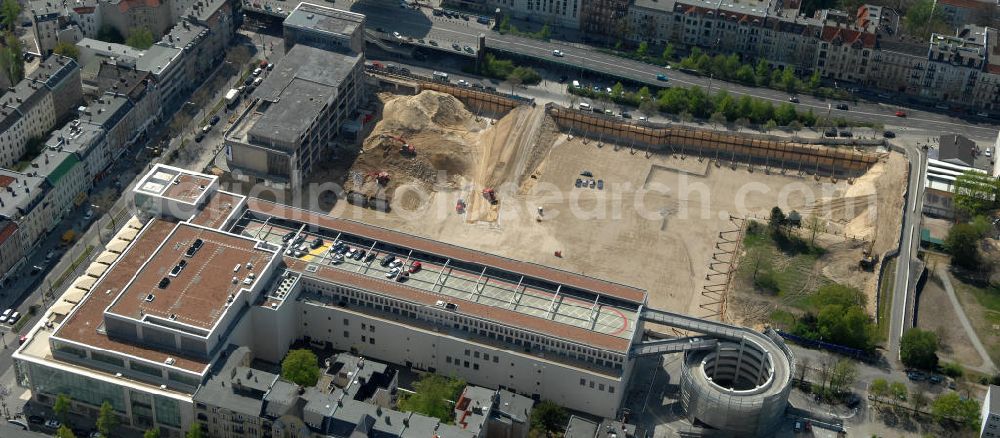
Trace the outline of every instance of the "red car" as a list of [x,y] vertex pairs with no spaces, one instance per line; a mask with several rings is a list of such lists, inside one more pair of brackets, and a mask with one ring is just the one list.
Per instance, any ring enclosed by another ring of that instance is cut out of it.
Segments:
[[422,264],[418,261],[414,261],[409,269],[409,273],[415,273],[419,271],[422,267]]
[[905,112],[901,110],[897,110],[895,114],[898,117],[906,117],[906,113]]

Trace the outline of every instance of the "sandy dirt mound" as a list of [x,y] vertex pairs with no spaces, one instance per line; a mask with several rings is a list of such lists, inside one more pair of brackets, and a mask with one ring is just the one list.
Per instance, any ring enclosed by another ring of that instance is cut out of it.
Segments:
[[[448,94],[432,91],[424,91],[415,96],[379,95],[384,102],[383,117],[363,144],[362,152],[350,170],[352,176],[346,181],[347,189],[389,199],[401,185],[412,185],[424,190],[461,189],[468,205],[466,218],[469,222],[498,220],[499,205],[489,203],[482,195],[483,188],[494,187],[500,201],[516,192],[542,162],[556,137],[544,134],[555,126],[545,115],[543,107],[517,107],[501,119],[494,122],[476,116],[467,110],[461,101]],[[416,208],[420,197],[409,196],[399,200],[405,208]],[[375,178],[381,171],[389,174],[388,184],[379,184]],[[414,147],[413,155],[400,151],[404,144]]]

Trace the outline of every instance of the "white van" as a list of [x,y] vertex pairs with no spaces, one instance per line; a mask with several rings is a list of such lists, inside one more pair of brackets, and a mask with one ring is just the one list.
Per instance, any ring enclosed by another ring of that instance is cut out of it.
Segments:
[[592,108],[590,104],[585,102],[583,102],[579,104],[579,109],[585,111],[590,111]]
[[447,82],[449,81],[449,77],[447,73],[436,71],[434,71],[433,74],[434,79],[439,80],[437,81]]
[[572,87],[575,88],[580,88],[580,83],[578,80],[574,80],[573,82],[572,80]]

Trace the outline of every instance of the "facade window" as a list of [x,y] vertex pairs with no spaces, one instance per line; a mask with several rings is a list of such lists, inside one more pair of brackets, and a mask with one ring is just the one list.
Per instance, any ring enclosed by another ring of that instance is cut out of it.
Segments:
[[499,360],[498,356],[494,355],[496,356],[493,356],[493,361],[494,363],[498,363],[498,358]]
[[479,357],[480,359],[480,353],[477,351],[476,350],[473,354],[473,357],[478,359]]
[[469,368],[470,364],[469,361],[465,361],[464,360],[463,365],[465,368]]
[[581,386],[585,386],[586,384],[586,380],[582,378],[580,380],[580,384]]
[[615,388],[614,386],[610,386],[608,387],[609,393],[613,393],[615,392]]
[[349,325],[349,321],[346,317],[343,321],[343,323],[346,327],[347,326]]
[[476,370],[480,369],[479,368],[479,364],[478,363],[474,363],[473,365],[473,369]]
[[452,362],[452,360],[451,356],[446,356],[446,363],[451,364]]
[[604,384],[600,384],[599,383],[598,388],[600,391],[604,391],[605,384],[604,386]]
[[367,337],[363,335],[361,337],[361,341],[362,343],[367,342]]
[[349,333],[348,331],[344,331],[343,334],[344,338],[348,338],[349,337]]
[[369,343],[373,345],[375,344],[375,342],[374,338],[369,338]]

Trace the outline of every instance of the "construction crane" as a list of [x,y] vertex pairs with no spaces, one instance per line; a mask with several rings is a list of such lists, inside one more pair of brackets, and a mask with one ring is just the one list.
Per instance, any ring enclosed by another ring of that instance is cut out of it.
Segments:
[[411,145],[404,139],[400,137],[388,134],[382,134],[382,138],[386,140],[386,138],[395,140],[401,144],[400,153],[404,155],[415,155],[415,148]]

